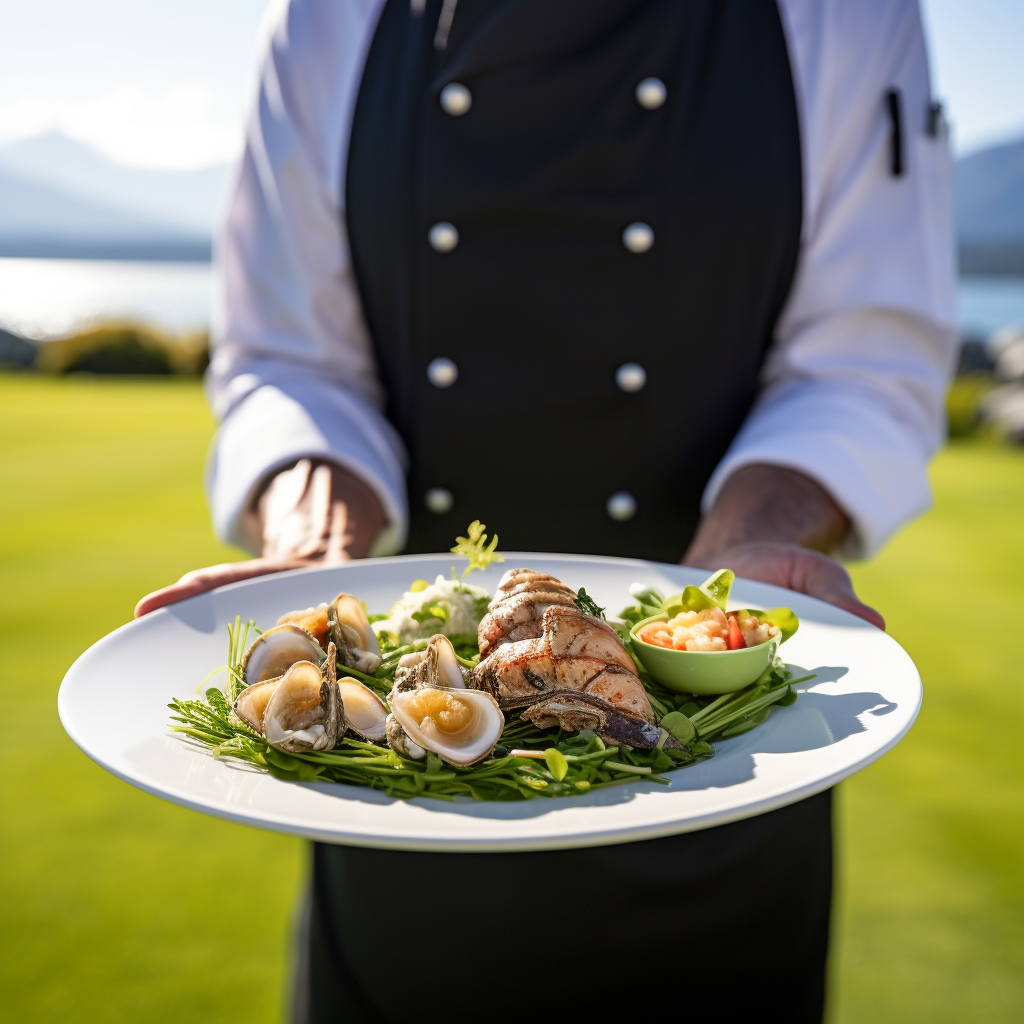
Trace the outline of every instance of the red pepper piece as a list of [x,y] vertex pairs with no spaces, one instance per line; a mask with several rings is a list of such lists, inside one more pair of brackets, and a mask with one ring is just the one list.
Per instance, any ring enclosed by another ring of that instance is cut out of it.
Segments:
[[730,616],[728,619],[728,637],[727,642],[729,650],[734,650],[743,649],[747,646],[736,617]]

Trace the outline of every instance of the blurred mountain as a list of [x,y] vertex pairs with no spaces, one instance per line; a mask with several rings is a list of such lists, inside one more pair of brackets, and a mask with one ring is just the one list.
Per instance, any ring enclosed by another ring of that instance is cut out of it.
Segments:
[[49,186],[25,179],[0,170],[0,255],[30,257],[202,260],[210,257],[209,233],[184,230],[172,224],[112,206],[86,200]]
[[1024,139],[986,149],[956,161],[954,174],[955,213],[961,272],[967,274],[1005,274],[1024,275]]
[[188,232],[210,234],[219,212],[228,184],[230,164],[219,164],[193,171],[181,172],[155,171],[115,163],[93,148],[56,132],[0,144],[0,169],[25,180],[49,186],[70,196],[144,216]]
[[117,164],[90,147],[55,132],[0,144],[0,255],[97,258],[209,260],[212,233],[227,187],[231,167],[226,163],[188,172],[154,171]]

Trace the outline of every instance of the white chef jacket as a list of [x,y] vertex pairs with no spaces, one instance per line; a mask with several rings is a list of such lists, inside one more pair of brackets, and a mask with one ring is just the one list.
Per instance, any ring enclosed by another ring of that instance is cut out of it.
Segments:
[[[844,553],[854,557],[871,555],[895,530],[931,504],[925,466],[944,436],[943,394],[955,355],[955,281],[948,141],[925,130],[931,97],[926,49],[916,0],[778,0],[793,71],[802,142],[803,220],[797,273],[763,369],[761,395],[703,493],[706,511],[728,476],[743,465],[762,462],[795,469],[820,482],[853,522]],[[387,520],[372,553],[393,553],[403,546],[407,523],[406,458],[401,439],[382,413],[384,397],[354,277],[344,222],[344,177],[351,124],[363,66],[384,0],[278,0],[265,21],[257,95],[225,225],[215,247],[218,288],[214,317],[214,352],[206,384],[220,424],[208,468],[208,492],[216,531],[223,540],[257,551],[261,540],[246,533],[252,499],[274,472],[306,456],[330,459],[366,482],[380,498]],[[904,175],[891,174],[891,125],[884,102],[888,89],[899,89],[903,113]]]

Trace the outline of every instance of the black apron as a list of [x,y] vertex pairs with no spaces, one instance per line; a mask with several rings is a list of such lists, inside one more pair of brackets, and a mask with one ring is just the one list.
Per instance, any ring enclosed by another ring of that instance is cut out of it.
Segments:
[[[394,422],[411,454],[409,552],[446,550],[471,519],[482,519],[508,550],[554,550],[679,560],[696,526],[701,493],[756,397],[759,372],[796,267],[801,223],[800,141],[787,47],[774,0],[461,0],[458,4],[388,0],[370,48],[354,115],[346,182],[346,217],[355,271]],[[293,1008],[297,1021],[519,1021],[531,1013],[576,1015],[624,1003],[636,1011],[799,1022],[821,1020],[831,886],[830,793],[768,815],[690,835],[592,850],[506,855],[408,854],[316,845]],[[638,95],[636,84],[653,76],[661,82]]]

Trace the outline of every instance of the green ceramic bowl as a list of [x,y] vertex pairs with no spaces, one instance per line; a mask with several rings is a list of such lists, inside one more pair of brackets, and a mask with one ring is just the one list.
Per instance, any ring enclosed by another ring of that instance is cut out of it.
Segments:
[[637,656],[645,668],[656,681],[674,691],[702,695],[716,695],[736,691],[754,682],[769,665],[778,646],[778,639],[773,639],[757,646],[731,651],[709,652],[694,652],[669,649],[646,643],[638,638],[637,632],[649,623],[668,620],[667,614],[659,614],[638,622],[629,632]]

